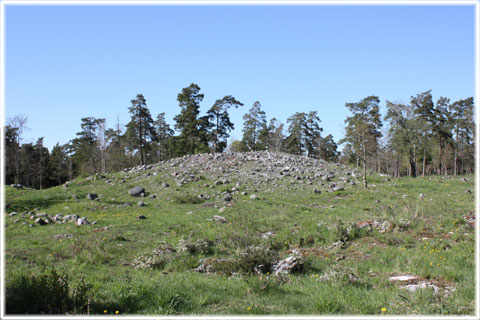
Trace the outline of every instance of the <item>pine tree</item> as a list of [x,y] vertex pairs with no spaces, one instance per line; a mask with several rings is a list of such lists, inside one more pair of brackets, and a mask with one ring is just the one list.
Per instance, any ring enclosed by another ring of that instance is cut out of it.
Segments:
[[353,116],[346,118],[345,123],[347,124],[345,137],[341,143],[346,142],[350,143],[353,147],[355,154],[360,157],[363,165],[363,182],[365,190],[368,187],[366,177],[367,156],[375,154],[378,149],[378,138],[382,137],[379,130],[382,126],[379,110],[379,105],[380,99],[376,96],[369,96],[356,103],[346,103],[345,106],[349,109]]
[[165,113],[161,113],[157,115],[157,119],[155,120],[154,124],[156,135],[156,149],[155,147],[157,161],[165,160],[168,156],[169,152],[169,141],[170,137],[174,134],[174,132],[166,121],[165,118]]
[[243,135],[242,142],[247,150],[250,151],[264,150],[266,146],[265,146],[260,138],[262,131],[265,131],[266,127],[266,117],[265,113],[261,108],[260,102],[256,101],[253,105],[249,110],[248,113],[243,116],[244,123],[243,124]]
[[147,163],[147,155],[150,148],[150,142],[155,139],[155,132],[151,115],[146,103],[146,100],[142,94],[137,94],[136,98],[131,101],[131,107],[129,107],[129,112],[131,116],[131,120],[126,126],[126,130],[125,134],[128,148],[132,151],[138,150],[140,154],[140,161],[143,166]]
[[228,109],[233,106],[237,108],[244,105],[242,103],[236,100],[233,96],[229,95],[215,101],[214,105],[209,109],[207,113],[212,131],[210,134],[210,139],[212,143],[212,152],[222,152],[226,148],[227,144],[227,140],[229,136],[229,132],[234,129],[234,125],[229,118]]
[[208,150],[208,138],[207,131],[209,126],[208,117],[199,117],[200,111],[200,103],[203,101],[204,95],[200,93],[200,87],[197,85],[192,83],[189,87],[183,88],[181,93],[178,93],[177,100],[181,109],[181,113],[174,117],[176,130],[180,131],[180,134],[177,139],[172,139],[175,143],[175,150],[178,155],[187,154],[194,154],[200,152],[204,152]]

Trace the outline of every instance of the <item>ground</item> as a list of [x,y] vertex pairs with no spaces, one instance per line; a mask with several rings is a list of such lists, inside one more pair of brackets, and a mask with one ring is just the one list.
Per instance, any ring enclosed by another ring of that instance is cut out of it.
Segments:
[[[375,314],[379,315],[418,314],[474,314],[475,288],[475,260],[474,176],[445,177],[439,176],[396,179],[372,173],[368,175],[369,188],[364,190],[357,170],[320,161],[278,154],[253,153],[246,155],[201,156],[181,158],[123,172],[78,178],[64,186],[41,190],[6,188],[5,233],[5,260],[7,313],[170,314]],[[54,218],[56,214],[85,216],[90,224],[76,225],[75,221]],[[296,260],[290,269],[280,270],[278,263],[289,256]],[[145,188],[144,197],[133,197],[127,192],[137,185]],[[97,200],[86,199],[87,194],[98,194]],[[47,220],[48,224],[39,225],[38,218]]]

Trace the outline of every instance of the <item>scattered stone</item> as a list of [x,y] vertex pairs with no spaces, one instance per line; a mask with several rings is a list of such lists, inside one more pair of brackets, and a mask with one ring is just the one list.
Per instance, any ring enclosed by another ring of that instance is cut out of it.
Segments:
[[171,253],[176,253],[176,249],[173,246],[169,245],[165,245],[158,248],[153,251],[153,254],[158,255],[166,254]]
[[143,201],[138,201],[137,204],[137,206],[141,207],[146,205],[145,204]]
[[74,194],[72,196],[73,201],[74,200],[78,200],[79,199],[78,195]]
[[313,191],[314,194],[320,194],[321,192],[321,191],[315,188]]
[[17,212],[12,212],[8,215],[10,216],[14,216],[17,215]]
[[225,218],[221,216],[216,215],[214,216],[213,216],[212,220],[216,222],[224,223],[228,223],[227,222],[226,218]]
[[156,195],[150,195],[149,198],[151,199],[155,199],[156,197]]
[[258,196],[254,194],[253,193],[250,197],[250,199],[254,200],[258,199]]
[[73,238],[73,235],[71,234],[57,234],[59,235],[55,235],[54,238],[57,239],[62,239],[66,238],[68,239]]
[[466,191],[465,189],[465,194],[472,194],[472,191],[467,189]]
[[75,220],[75,224],[78,226],[84,225],[88,225],[90,224],[87,219],[86,217],[81,217],[83,218],[77,218],[77,220]]
[[147,218],[143,215],[137,215],[136,218],[137,219],[141,220],[139,219],[145,219]]
[[136,197],[141,196],[142,192],[144,195],[145,189],[143,187],[139,186],[135,186],[135,187],[129,190],[128,192],[130,196],[132,196]]
[[262,234],[261,237],[264,239],[268,239],[274,236],[274,232],[273,231],[269,231],[267,232]]
[[360,228],[358,229],[368,228],[368,231],[377,230],[382,233],[385,232],[391,231],[393,229],[393,225],[390,221],[384,220],[366,220],[368,221],[363,221],[355,223],[355,227]]
[[86,199],[93,200],[94,200],[98,198],[98,195],[96,194],[87,194]]
[[41,225],[45,225],[48,223],[44,221],[46,220],[39,218],[38,217],[35,221],[36,224]]
[[286,273],[288,274],[294,272],[300,272],[303,270],[304,262],[300,257],[296,256],[291,256],[279,261],[278,263],[273,266],[273,270],[277,276],[281,273]]
[[223,200],[228,202],[232,200],[233,199],[231,195],[229,194],[228,194],[224,196]]

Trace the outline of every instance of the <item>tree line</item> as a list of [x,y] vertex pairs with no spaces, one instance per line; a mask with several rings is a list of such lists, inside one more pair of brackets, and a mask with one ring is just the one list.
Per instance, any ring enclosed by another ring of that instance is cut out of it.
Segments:
[[[376,96],[369,96],[358,102],[345,104],[351,114],[345,121],[345,137],[337,142],[344,145],[343,153],[338,152],[338,146],[331,135],[322,136],[321,121],[317,111],[297,112],[288,118],[285,125],[275,118],[268,119],[257,100],[243,116],[243,139],[227,143],[230,133],[235,127],[229,116],[229,109],[245,106],[230,94],[215,101],[205,115],[201,115],[200,105],[204,98],[199,86],[192,83],[177,95],[180,112],[174,118],[175,123],[172,129],[161,112],[153,119],[144,96],[140,93],[132,100],[129,108],[130,120],[124,127],[118,122],[111,128],[107,128],[105,118],[86,117],[81,119],[81,129],[71,141],[61,146],[58,142],[50,152],[43,144],[43,138],[39,138],[35,143],[21,143],[27,120],[23,115],[9,118],[5,130],[5,176],[7,184],[16,183],[39,189],[62,184],[79,176],[118,171],[124,168],[154,163],[189,154],[230,151],[239,152],[267,150],[311,157],[363,167],[364,175],[370,170],[399,177],[435,174],[459,174],[472,173],[474,168],[474,109],[473,98],[452,102],[447,98],[442,97],[434,104],[430,90],[411,97],[409,105],[386,101],[387,114],[383,118],[380,114],[380,99]],[[385,122],[389,130],[381,131]]]

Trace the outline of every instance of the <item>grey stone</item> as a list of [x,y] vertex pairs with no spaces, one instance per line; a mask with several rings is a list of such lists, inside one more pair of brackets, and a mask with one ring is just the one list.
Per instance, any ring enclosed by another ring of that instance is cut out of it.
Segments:
[[87,194],[86,199],[93,200],[94,200],[98,198],[98,195],[96,194]]
[[281,273],[285,273],[287,274],[295,272],[299,272],[303,270],[304,262],[302,258],[300,257],[295,256],[291,256],[281,260],[273,266],[273,269],[276,275],[278,275]]
[[146,205],[145,204],[143,201],[142,201],[138,201],[137,205],[141,207]]
[[141,194],[145,192],[145,189],[143,187],[139,186],[135,186],[135,187],[129,190],[128,192],[130,196],[132,196],[136,197],[141,196]]
[[227,223],[226,217],[225,219],[224,217],[215,215],[216,216],[213,216],[212,220],[216,222],[225,223]]

